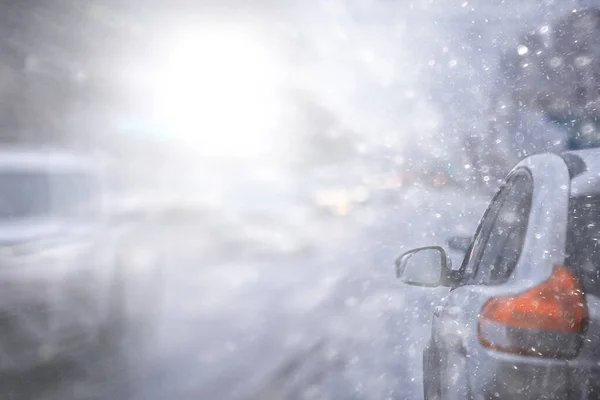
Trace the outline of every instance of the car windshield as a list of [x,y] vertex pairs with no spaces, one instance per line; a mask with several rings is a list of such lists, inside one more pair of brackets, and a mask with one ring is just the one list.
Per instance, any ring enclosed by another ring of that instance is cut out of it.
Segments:
[[0,220],[12,220],[29,219],[50,216],[61,216],[72,215],[80,212],[82,207],[87,207],[92,199],[93,181],[87,175],[74,173],[53,174],[32,170],[12,170],[0,172]]
[[569,218],[569,224],[567,236],[566,259],[566,264],[579,270],[584,278],[584,282],[587,291],[600,295],[600,196],[595,195],[575,198],[571,199],[570,203]]

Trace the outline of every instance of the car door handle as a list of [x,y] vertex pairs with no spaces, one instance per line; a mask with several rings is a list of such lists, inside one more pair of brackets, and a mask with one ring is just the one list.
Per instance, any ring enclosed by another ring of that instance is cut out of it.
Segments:
[[435,308],[434,306],[433,312],[434,316],[439,317],[440,317],[442,313],[444,308],[441,306],[436,306]]

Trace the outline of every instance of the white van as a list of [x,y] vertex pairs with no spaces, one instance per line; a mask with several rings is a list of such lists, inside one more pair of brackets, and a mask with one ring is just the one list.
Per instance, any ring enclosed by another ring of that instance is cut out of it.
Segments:
[[56,151],[7,148],[0,150],[0,370],[23,370],[54,359],[65,357],[118,342],[127,329],[142,322],[142,313],[134,315],[136,303],[148,308],[159,298],[157,291],[160,283],[158,259],[147,251],[134,253],[125,231],[115,226],[103,207],[104,185],[101,170],[92,158]]

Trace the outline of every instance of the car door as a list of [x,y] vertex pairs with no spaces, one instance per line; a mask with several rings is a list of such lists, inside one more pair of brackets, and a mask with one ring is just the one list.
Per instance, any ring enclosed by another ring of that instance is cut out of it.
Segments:
[[[526,170],[518,170],[507,179],[505,184],[494,198],[484,215],[461,267],[463,275],[460,285],[487,285],[500,282],[508,277],[514,268],[524,241],[532,194],[532,178]],[[434,317],[433,322],[434,332],[442,337],[436,339],[445,340],[444,335],[448,336],[448,330],[443,325],[449,322],[447,316],[457,313],[456,307],[461,307],[466,299],[451,292],[434,311]]]
[[554,265],[564,261],[564,249],[569,176],[566,166],[559,156],[543,155],[529,158],[514,169],[490,204],[480,223],[460,270],[462,275],[459,283],[453,287],[446,298],[434,311],[432,344],[440,358],[441,387],[444,391],[444,374],[454,379],[453,389],[469,387],[466,383],[472,353],[478,351],[477,322],[480,309],[490,297],[501,295],[508,295],[522,291],[548,278]]

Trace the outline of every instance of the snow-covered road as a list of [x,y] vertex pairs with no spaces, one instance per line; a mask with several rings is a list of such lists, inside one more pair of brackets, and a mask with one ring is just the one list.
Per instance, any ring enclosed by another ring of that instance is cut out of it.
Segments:
[[445,289],[430,290],[408,287],[396,282],[393,275],[393,261],[403,250],[426,244],[443,244],[449,235],[471,233],[486,204],[486,198],[473,198],[455,191],[428,192],[416,190],[405,192],[396,207],[388,209],[369,209],[340,223],[347,224],[346,234],[325,241],[328,231],[322,230],[321,251],[310,255],[251,262],[241,261],[224,265],[212,265],[201,269],[194,267],[191,260],[171,270],[167,312],[145,377],[138,382],[135,399],[192,398],[244,399],[249,398],[357,398],[361,399],[418,398],[421,394],[421,350],[425,340],[430,316],[430,305]]
[[372,206],[335,223],[330,222],[321,227],[319,251],[285,257],[262,257],[258,260],[230,257],[223,263],[204,263],[202,246],[194,246],[192,238],[201,227],[189,226],[170,231],[170,242],[162,242],[169,251],[169,266],[166,278],[167,292],[163,316],[156,336],[142,354],[135,344],[120,355],[102,360],[89,360],[83,365],[37,371],[30,376],[5,377],[1,382],[3,393],[12,393],[14,399],[133,399],[137,400],[180,399],[381,399],[388,398],[411,399],[421,397],[421,351],[428,334],[431,303],[445,291],[408,287],[395,281],[392,262],[402,251],[420,245],[443,244],[449,235],[471,233],[485,207],[486,199],[451,191],[427,191],[414,189],[404,192],[395,207]]

